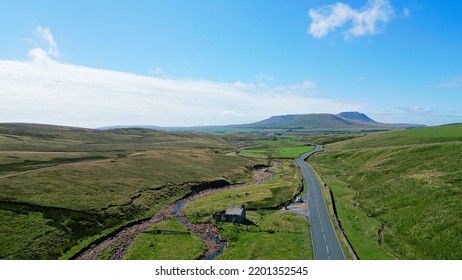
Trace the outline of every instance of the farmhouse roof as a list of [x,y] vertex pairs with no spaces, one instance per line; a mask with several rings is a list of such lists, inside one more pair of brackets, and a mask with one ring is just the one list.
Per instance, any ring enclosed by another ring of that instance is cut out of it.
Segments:
[[242,215],[244,209],[241,207],[228,207],[225,214],[230,215]]

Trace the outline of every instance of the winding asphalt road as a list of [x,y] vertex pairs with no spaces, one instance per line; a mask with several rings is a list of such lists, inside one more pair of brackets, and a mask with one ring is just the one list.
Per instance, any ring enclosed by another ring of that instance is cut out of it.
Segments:
[[308,153],[302,155],[294,161],[301,167],[306,184],[308,187],[308,212],[314,256],[314,260],[344,260],[345,258],[328,213],[325,201],[321,191],[321,187],[319,183],[316,179],[312,171],[306,163],[305,160],[313,154],[321,150],[321,146],[317,146],[314,150]]

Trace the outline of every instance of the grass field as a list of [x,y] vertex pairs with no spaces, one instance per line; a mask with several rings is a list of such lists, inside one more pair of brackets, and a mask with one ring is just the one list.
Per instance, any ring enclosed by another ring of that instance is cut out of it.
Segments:
[[[243,224],[219,223],[220,235],[229,241],[224,253],[217,259],[310,259],[312,255],[309,227],[306,220],[289,212],[278,210],[263,210],[247,211],[247,221]],[[292,161],[284,161],[284,166],[274,167],[270,170],[277,175],[269,180],[262,183],[238,189],[222,191],[214,194],[199,198],[187,204],[184,209],[186,216],[192,221],[199,222],[212,221],[212,213],[223,210],[230,206],[239,205],[256,208],[270,207],[292,198],[299,188],[301,179],[296,166]]]
[[240,150],[239,155],[244,157],[257,158],[266,158],[270,159],[274,158],[287,159],[293,159],[297,158],[302,154],[310,151],[314,149],[314,146],[310,146],[305,143],[300,141],[300,136],[291,136],[277,137],[273,137],[270,139],[265,140],[259,139],[251,141],[251,146],[245,148]]
[[241,150],[239,154],[244,157],[263,158],[278,158],[291,159],[298,158],[302,154],[313,150],[315,148],[312,146],[295,146],[293,147],[277,147],[267,148],[247,149]]
[[132,245],[128,251],[124,259],[137,260],[190,260],[199,259],[205,252],[206,248],[201,239],[193,234],[175,234],[165,233],[155,234],[148,231],[162,230],[183,231],[189,230],[174,218],[170,218],[161,222],[160,222],[135,238]]
[[150,215],[189,192],[194,185],[217,180],[225,180],[231,183],[249,180],[252,166],[266,162],[235,156],[237,144],[216,136],[188,133],[168,133],[142,129],[128,129],[105,131],[27,124],[1,124],[0,129],[0,209],[2,234],[0,238],[0,258],[19,259],[56,259],[71,251],[76,252],[80,248],[103,233],[114,229],[128,222]]
[[220,234],[228,240],[228,245],[222,254],[217,259],[227,259],[256,260],[260,259],[267,260],[291,260],[312,259],[312,250],[310,238],[310,234],[308,222],[304,218],[297,216],[293,213],[281,210],[273,211],[264,210],[260,211],[248,211],[247,216],[250,225],[224,223],[220,224]]
[[[317,154],[310,160],[333,190],[338,214],[346,234],[361,259],[461,259],[462,246],[459,241],[462,237],[462,207],[460,203],[462,196],[462,160],[461,125],[445,126],[406,130],[374,134],[363,137],[328,145],[326,152]],[[378,230],[384,225],[382,247],[378,243]]]
[[2,229],[2,233],[0,237],[0,255],[2,259],[35,259],[49,256],[44,251],[43,247],[53,247],[55,242],[60,242],[63,238],[64,233],[58,229],[48,224],[50,220],[44,218],[42,213],[38,212],[32,212],[21,214],[12,211],[4,210],[0,210],[0,228]]
[[274,167],[270,169],[275,175],[273,178],[261,183],[237,189],[229,190],[224,191],[205,196],[190,202],[184,208],[186,215],[191,221],[198,222],[212,221],[212,213],[223,210],[230,206],[238,206],[243,205],[247,208],[270,207],[275,206],[282,202],[290,199],[299,191],[301,177],[298,173],[296,165],[290,161],[284,161],[282,166]]

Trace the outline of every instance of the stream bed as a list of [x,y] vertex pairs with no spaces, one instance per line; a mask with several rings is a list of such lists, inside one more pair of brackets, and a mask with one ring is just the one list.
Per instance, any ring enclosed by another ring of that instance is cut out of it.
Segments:
[[[200,197],[227,190],[245,187],[263,182],[274,177],[274,174],[268,171],[267,168],[260,168],[254,171],[254,180],[248,182],[243,184],[231,185],[219,188],[206,189],[167,206],[158,212],[149,219],[129,226],[122,229],[120,231],[100,240],[97,244],[90,245],[74,256],[73,259],[89,260],[97,258],[109,250],[111,250],[109,259],[123,259],[136,236],[141,233],[146,231],[151,226],[169,217],[175,217],[178,221],[203,240],[208,249],[202,258],[206,260],[212,260],[224,252],[226,245],[226,240],[223,240],[218,234],[218,228],[212,223],[191,223],[184,215],[183,209],[188,202]],[[283,164],[278,162],[273,162],[273,166],[277,166]]]

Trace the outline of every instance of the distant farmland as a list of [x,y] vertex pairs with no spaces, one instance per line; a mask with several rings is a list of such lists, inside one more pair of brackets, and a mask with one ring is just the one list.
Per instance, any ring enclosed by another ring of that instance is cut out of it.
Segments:
[[301,154],[312,151],[315,148],[312,146],[294,146],[292,147],[279,147],[265,148],[247,149],[241,150],[239,154],[244,157],[267,158],[278,158],[293,159],[299,157]]

